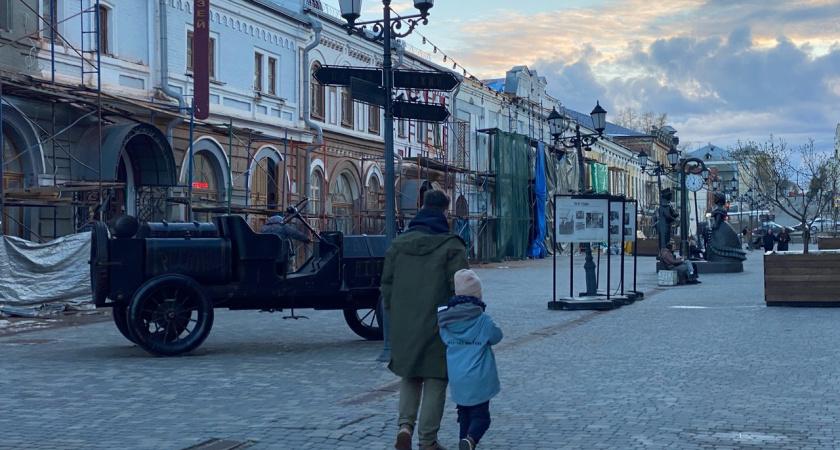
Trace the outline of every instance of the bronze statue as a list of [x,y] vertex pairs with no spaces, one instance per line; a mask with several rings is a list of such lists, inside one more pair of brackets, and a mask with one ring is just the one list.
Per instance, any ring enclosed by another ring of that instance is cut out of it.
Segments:
[[671,239],[671,234],[672,224],[679,216],[671,203],[672,199],[672,193],[670,188],[665,188],[660,193],[660,205],[659,207],[657,221],[655,225],[659,238],[659,250],[663,249]]
[[712,214],[711,234],[707,251],[707,261],[741,261],[746,260],[746,251],[742,248],[740,236],[726,220],[727,213],[725,209],[726,197],[722,192],[714,192],[714,201],[715,207]]

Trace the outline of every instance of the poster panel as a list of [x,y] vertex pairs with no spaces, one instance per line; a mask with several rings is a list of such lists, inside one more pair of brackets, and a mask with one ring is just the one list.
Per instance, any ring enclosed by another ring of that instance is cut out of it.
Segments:
[[610,201],[609,206],[609,239],[610,243],[619,243],[624,241],[623,235],[624,211],[624,201]]
[[623,233],[625,242],[633,242],[636,236],[637,214],[637,202],[633,201],[629,201],[624,203]]
[[608,199],[596,199],[576,197],[558,197],[554,198],[556,203],[555,214],[556,242],[582,243],[593,242],[606,242],[608,235]]

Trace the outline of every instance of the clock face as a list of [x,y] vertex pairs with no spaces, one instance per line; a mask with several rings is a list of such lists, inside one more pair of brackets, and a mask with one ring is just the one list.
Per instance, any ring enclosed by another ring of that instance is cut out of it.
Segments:
[[685,180],[687,188],[692,191],[697,191],[703,188],[704,182],[702,177],[698,175],[694,174],[689,174]]

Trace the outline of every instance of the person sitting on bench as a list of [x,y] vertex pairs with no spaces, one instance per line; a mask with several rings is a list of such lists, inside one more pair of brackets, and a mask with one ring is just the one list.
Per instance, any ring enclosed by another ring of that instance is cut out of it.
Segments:
[[669,241],[666,246],[660,252],[660,259],[667,270],[674,270],[678,272],[685,272],[687,275],[687,284],[696,284],[700,283],[697,275],[691,262],[680,257],[675,256],[673,252],[675,248],[675,244],[674,241]]
[[294,272],[294,256],[295,258],[294,246],[291,239],[294,239],[303,243],[310,243],[311,239],[305,234],[294,227],[290,224],[284,222],[282,216],[276,215],[269,218],[264,226],[260,228],[260,233],[273,233],[279,235],[281,239],[281,253],[278,258],[278,264],[285,263],[287,272]]

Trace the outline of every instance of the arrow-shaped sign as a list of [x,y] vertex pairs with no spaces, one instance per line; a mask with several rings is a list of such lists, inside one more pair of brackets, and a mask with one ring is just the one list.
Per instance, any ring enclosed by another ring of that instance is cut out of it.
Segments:
[[453,74],[446,72],[416,71],[411,71],[395,70],[393,73],[393,82],[395,88],[426,90],[452,91],[459,83],[458,79]]
[[439,105],[431,105],[398,101],[394,101],[392,111],[394,117],[409,119],[425,122],[444,122],[450,115],[446,107]]
[[385,89],[376,84],[371,83],[355,78],[351,78],[350,83],[350,94],[352,99],[364,103],[375,105],[381,107],[385,107],[386,96]]
[[323,85],[328,85],[349,86],[351,83],[351,78],[356,78],[380,86],[382,85],[382,70],[378,69],[372,69],[343,67],[323,66],[315,71],[313,75],[318,82]]

